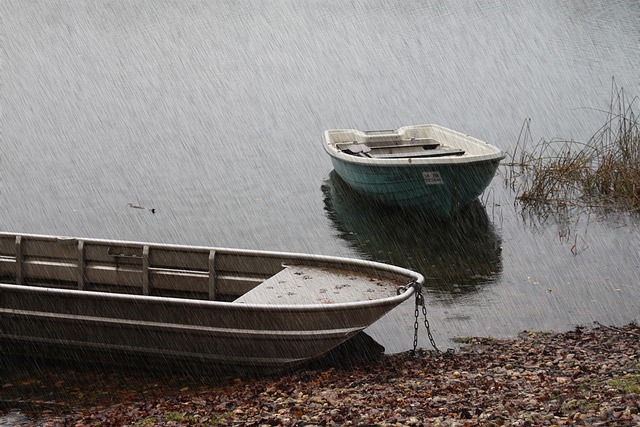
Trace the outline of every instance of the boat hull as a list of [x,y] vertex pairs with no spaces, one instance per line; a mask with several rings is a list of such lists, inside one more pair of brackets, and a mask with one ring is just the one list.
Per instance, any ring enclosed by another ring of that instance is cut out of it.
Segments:
[[[108,359],[115,361],[159,361],[171,364],[207,365],[215,370],[232,368],[244,371],[272,372],[294,367],[317,358],[353,337],[408,298],[423,281],[422,275],[399,267],[353,259],[299,254],[166,245],[0,233],[0,348],[4,354],[11,353],[61,358]],[[311,286],[323,274],[322,286],[331,285],[336,277],[349,284],[364,283],[394,284],[393,294],[381,298],[354,300],[357,293],[352,292],[341,300],[338,290],[333,292],[335,303],[314,301]],[[301,277],[299,283],[292,283],[292,294],[309,295],[306,302],[261,303],[266,291],[259,285],[282,282],[281,275],[289,272],[290,265],[306,265],[306,275],[288,274],[293,278]],[[247,296],[258,291],[259,301]],[[210,291],[214,284],[218,292]]]
[[[188,361],[266,370],[287,368],[319,356],[354,336],[395,306],[391,303],[378,306],[349,310],[304,310],[258,309],[246,306],[229,307],[218,304],[195,304],[190,301],[161,301],[128,297],[116,300],[111,296],[84,292],[0,285],[3,303],[0,315],[3,325],[0,337],[9,348],[21,348],[26,353],[38,353],[28,348],[52,347],[54,356],[61,355],[70,350],[84,350],[88,353],[105,352],[117,355],[145,356],[170,362]],[[353,322],[354,316],[358,316],[359,322]]]
[[381,203],[406,208],[415,208],[424,210],[438,217],[449,218],[463,207],[479,197],[494,177],[500,160],[489,160],[460,164],[410,165],[412,164],[394,166],[384,165],[351,163],[332,157],[332,164],[338,175],[353,189]]

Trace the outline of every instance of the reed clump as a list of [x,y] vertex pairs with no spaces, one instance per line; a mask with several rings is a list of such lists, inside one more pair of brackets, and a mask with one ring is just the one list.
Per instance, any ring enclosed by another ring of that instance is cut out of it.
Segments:
[[541,141],[528,150],[526,145],[531,144],[530,119],[525,121],[517,144],[508,166],[510,167],[507,181],[517,193],[516,199],[526,207],[536,209],[586,207],[597,207],[625,211],[640,212],[640,125],[638,117],[633,108],[638,101],[637,97],[627,101],[623,89],[614,89],[605,124],[585,143],[556,139]]

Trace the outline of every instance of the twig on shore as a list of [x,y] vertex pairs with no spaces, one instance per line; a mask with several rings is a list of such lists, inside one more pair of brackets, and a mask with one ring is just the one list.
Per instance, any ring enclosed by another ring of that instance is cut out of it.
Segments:
[[640,334],[633,332],[629,330],[625,330],[611,326],[608,326],[601,323],[597,321],[592,322],[600,327],[608,329],[615,332],[627,334],[633,336],[640,337]]

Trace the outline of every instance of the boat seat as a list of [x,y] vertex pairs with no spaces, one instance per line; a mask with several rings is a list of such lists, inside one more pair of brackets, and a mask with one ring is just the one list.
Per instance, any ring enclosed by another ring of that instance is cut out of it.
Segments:
[[425,138],[423,139],[414,139],[402,141],[399,143],[392,143],[384,145],[373,145],[375,144],[368,145],[372,149],[389,149],[411,147],[421,147],[428,150],[435,149],[440,146],[439,142],[433,139],[429,138]]
[[287,266],[281,271],[263,282],[234,301],[234,303],[257,304],[293,305],[316,304],[329,304],[353,302],[384,298],[395,295],[398,290],[392,281],[369,276],[365,274],[326,267],[296,265],[294,266]]
[[465,155],[465,151],[461,149],[434,149],[427,151],[401,152],[393,153],[378,154],[372,153],[370,157],[382,159],[407,158],[430,158],[434,157],[457,156]]

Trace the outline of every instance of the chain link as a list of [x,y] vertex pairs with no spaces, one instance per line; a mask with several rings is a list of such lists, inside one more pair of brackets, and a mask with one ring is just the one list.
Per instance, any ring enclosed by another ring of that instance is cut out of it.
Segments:
[[415,287],[416,292],[415,303],[415,307],[414,316],[415,314],[414,328],[413,351],[416,352],[418,344],[419,317],[420,311],[420,307],[422,308],[422,312],[424,319],[424,323],[430,343],[434,350],[439,353],[441,352],[438,348],[432,335],[429,322],[427,316],[427,311],[425,302],[424,298],[422,294],[422,289],[421,285],[416,284]]
[[414,332],[413,347],[413,351],[415,352],[417,348],[418,344],[418,335],[419,325],[418,321],[419,315],[419,306],[418,301],[419,297],[417,293],[416,295],[415,310]]

